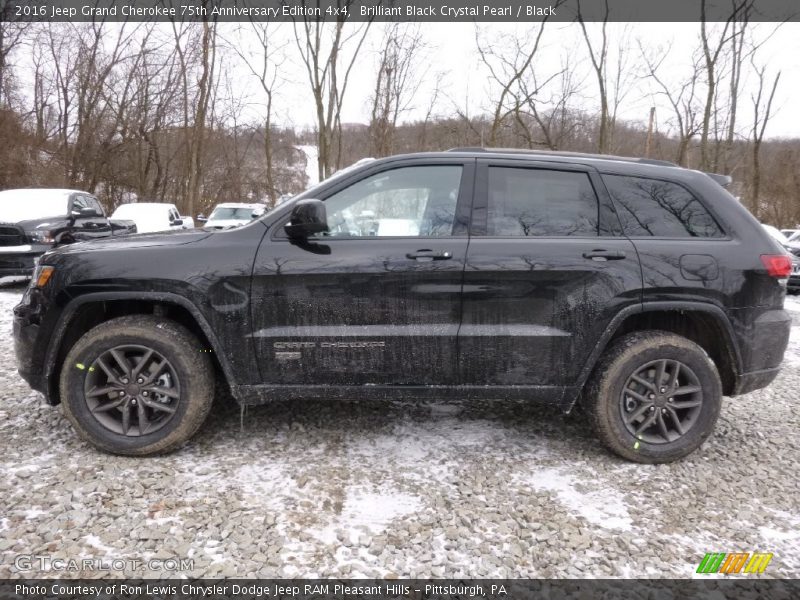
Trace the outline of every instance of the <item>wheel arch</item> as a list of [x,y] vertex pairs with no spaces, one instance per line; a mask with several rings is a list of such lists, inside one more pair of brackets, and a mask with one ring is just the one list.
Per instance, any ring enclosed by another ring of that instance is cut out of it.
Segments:
[[236,387],[229,361],[217,337],[201,312],[192,302],[180,295],[166,292],[102,292],[86,294],[75,298],[63,309],[46,350],[44,376],[48,392],[46,396],[49,403],[53,405],[60,403],[59,378],[64,359],[75,342],[91,328],[111,318],[127,315],[142,314],[153,314],[170,319],[184,326],[212,351],[212,363],[233,391]]
[[716,366],[722,382],[724,395],[731,395],[735,391],[737,375],[741,370],[741,357],[732,326],[724,311],[719,306],[698,302],[649,302],[642,305],[629,307],[617,314],[605,330],[580,372],[573,393],[566,394],[562,401],[562,408],[566,411],[570,411],[579,397],[589,377],[606,348],[618,337],[635,331],[660,330],[680,335],[696,343],[704,349]]

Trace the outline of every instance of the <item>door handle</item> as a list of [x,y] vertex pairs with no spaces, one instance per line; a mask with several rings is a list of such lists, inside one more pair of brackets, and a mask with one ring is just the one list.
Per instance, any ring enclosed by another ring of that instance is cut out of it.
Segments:
[[626,253],[623,251],[612,251],[600,249],[596,249],[592,251],[583,253],[583,258],[591,259],[596,261],[619,260],[626,258]]
[[439,260],[447,260],[452,258],[452,253],[448,251],[435,251],[428,249],[422,249],[415,252],[407,253],[406,256],[408,259],[424,261]]

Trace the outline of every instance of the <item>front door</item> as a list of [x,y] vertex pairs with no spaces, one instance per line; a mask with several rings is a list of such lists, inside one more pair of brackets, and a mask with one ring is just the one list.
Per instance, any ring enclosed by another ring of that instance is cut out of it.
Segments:
[[548,394],[573,383],[610,319],[622,308],[640,302],[642,281],[639,263],[633,243],[621,235],[619,222],[605,189],[594,171],[589,167],[544,161],[483,160],[478,163],[471,239],[467,259],[464,285],[463,322],[459,338],[462,380],[465,384],[525,385],[552,389]]
[[73,217],[73,225],[67,233],[68,239],[62,239],[63,242],[70,242],[89,241],[107,237],[111,235],[111,226],[104,214],[103,209],[95,197],[84,194],[74,194],[71,200],[69,209],[70,215],[75,211],[88,208],[95,210],[96,216],[86,217],[79,216]]
[[264,384],[341,385],[414,385],[451,384],[457,382],[457,336],[461,315],[460,295],[468,241],[467,223],[475,160],[414,160],[380,165],[325,189],[320,198],[325,202],[329,231],[302,243],[290,241],[283,230],[289,212],[276,219],[259,249],[254,266],[252,290],[253,338]]

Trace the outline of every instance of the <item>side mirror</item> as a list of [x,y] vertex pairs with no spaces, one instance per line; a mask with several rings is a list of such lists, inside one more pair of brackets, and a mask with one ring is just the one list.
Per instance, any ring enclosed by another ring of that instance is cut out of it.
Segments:
[[207,222],[208,219],[202,214],[198,214],[196,218],[196,221],[203,223]]
[[264,211],[260,209],[255,209],[251,214],[251,218],[254,219],[261,217],[264,213]]
[[171,225],[176,226],[182,226],[183,224],[183,219],[179,218],[172,221],[171,220]]
[[96,209],[88,207],[84,207],[76,210],[74,208],[71,212],[71,216],[74,218],[97,218],[103,216]]
[[304,239],[319,233],[328,231],[327,217],[325,205],[321,200],[315,199],[305,199],[297,202],[292,210],[289,223],[284,228],[288,236],[293,239]]

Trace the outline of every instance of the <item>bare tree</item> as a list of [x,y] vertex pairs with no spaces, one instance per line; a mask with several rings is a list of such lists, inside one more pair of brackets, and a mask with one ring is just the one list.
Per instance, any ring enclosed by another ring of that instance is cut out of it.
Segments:
[[690,68],[680,71],[686,75],[678,82],[668,81],[661,73],[661,69],[670,54],[668,49],[659,56],[649,53],[640,40],[639,45],[640,52],[646,67],[647,76],[653,80],[659,89],[657,94],[666,98],[673,112],[675,129],[678,143],[675,158],[677,163],[684,166],[688,166],[688,154],[689,146],[693,138],[700,133],[701,127],[697,94],[698,83],[702,69],[699,56],[693,57]]
[[[296,44],[308,78],[315,107],[317,131],[318,161],[318,175],[321,180],[329,176],[340,167],[341,153],[341,135],[342,129],[341,112],[351,72],[370,27],[371,20],[352,27],[348,22],[348,14],[353,13],[353,0],[336,0],[335,5],[340,10],[333,23],[326,23],[311,17],[293,21]],[[346,49],[354,45],[349,61],[343,57]]]
[[607,75],[608,45],[607,28],[609,16],[609,7],[608,0],[604,0],[605,11],[600,31],[600,43],[597,48],[593,45],[582,15],[580,1],[578,3],[577,19],[580,25],[598,86],[600,109],[598,129],[597,149],[598,153],[607,153],[609,146],[609,132],[611,120],[609,114],[609,103]]
[[[506,48],[494,41],[490,42],[481,39],[481,31],[476,27],[475,33],[476,45],[481,61],[489,71],[491,81],[500,89],[493,104],[488,140],[489,146],[496,146],[501,129],[509,116],[518,111],[520,102],[520,88],[532,64],[541,44],[547,18],[535,30],[528,30],[510,40],[511,48]],[[526,90],[527,97],[535,96],[536,90]]]
[[757,216],[760,211],[761,166],[760,159],[761,148],[767,125],[772,114],[772,106],[781,75],[779,70],[770,84],[767,80],[766,66],[757,67],[753,61],[752,66],[757,76],[758,84],[756,93],[751,97],[753,106],[752,155],[753,167],[751,187],[751,209]]
[[252,31],[259,44],[257,57],[243,51],[240,44],[233,44],[235,50],[250,72],[257,80],[263,96],[264,157],[267,191],[273,203],[280,193],[276,180],[274,162],[273,124],[274,112],[273,108],[276,91],[284,79],[280,74],[286,58],[284,54],[285,43],[274,43],[275,27],[269,23],[252,21],[249,28],[244,28],[239,32],[246,35]]
[[387,156],[393,152],[394,134],[400,114],[408,110],[422,83],[426,70],[418,71],[415,67],[421,63],[420,56],[424,48],[424,44],[419,24],[406,24],[392,23],[387,26],[384,32],[384,38],[380,49],[375,88],[371,103],[370,138],[370,155],[375,156]]

